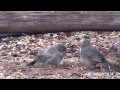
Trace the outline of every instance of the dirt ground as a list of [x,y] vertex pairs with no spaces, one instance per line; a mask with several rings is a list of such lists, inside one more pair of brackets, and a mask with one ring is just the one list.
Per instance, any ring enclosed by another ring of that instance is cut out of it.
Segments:
[[[89,35],[92,45],[98,48],[101,52],[106,58],[106,60],[114,64],[119,65],[120,63],[119,55],[120,57],[120,55],[115,53],[109,54],[110,48],[112,45],[113,44],[120,41],[120,32],[113,31],[111,32],[106,31],[108,32],[101,31],[103,32],[93,31],[83,31],[79,32],[64,32],[54,33],[42,34],[32,35],[28,35],[17,37],[12,37],[2,38],[0,41],[0,79],[120,79],[120,73],[114,70],[115,71],[102,70],[98,69],[90,70],[82,70],[82,65],[80,61],[79,60],[79,48],[80,40],[77,40],[76,37],[79,33]],[[45,49],[55,43],[63,43],[66,45],[67,49],[67,53],[66,55],[59,65],[62,67],[53,68],[49,66],[46,66],[41,63],[36,64],[35,66],[30,66],[32,67],[24,66],[28,63],[34,60],[38,52],[39,52]]]

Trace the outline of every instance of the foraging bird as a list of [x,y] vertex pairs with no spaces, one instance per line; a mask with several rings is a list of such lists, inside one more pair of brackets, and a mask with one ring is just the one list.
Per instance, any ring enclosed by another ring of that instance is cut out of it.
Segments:
[[86,40],[83,40],[81,45],[80,52],[80,58],[82,61],[83,62],[89,67],[94,67],[98,64],[101,64],[106,62],[106,60],[104,56],[95,48],[93,47],[88,39],[84,39]]
[[83,62],[89,67],[92,68],[99,67],[112,71],[110,70],[114,70],[120,72],[120,66],[118,66],[112,63],[108,62],[105,58],[97,49],[92,46],[89,40],[85,39],[86,40],[83,40],[81,45],[80,52],[80,58],[82,61]]
[[34,65],[36,63],[40,61],[41,62],[46,64],[53,65],[53,66],[56,65],[61,61],[64,56],[66,52],[66,47],[62,44],[55,44],[57,45],[53,45],[49,48],[44,51],[43,51],[40,53],[38,55],[36,59],[28,64],[26,65],[29,66]]

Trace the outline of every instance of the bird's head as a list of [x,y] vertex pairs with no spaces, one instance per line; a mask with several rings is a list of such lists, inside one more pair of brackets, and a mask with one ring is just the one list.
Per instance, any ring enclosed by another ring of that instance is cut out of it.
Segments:
[[83,47],[87,47],[90,46],[90,42],[89,39],[84,39],[82,40],[81,41],[81,45],[79,46]]

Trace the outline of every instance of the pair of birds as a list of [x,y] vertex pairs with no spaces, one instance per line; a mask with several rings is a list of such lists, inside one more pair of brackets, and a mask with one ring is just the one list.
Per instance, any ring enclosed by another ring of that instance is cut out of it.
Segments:
[[[84,39],[86,40],[82,40],[80,48],[80,54],[79,52],[80,59],[84,64],[91,68],[100,67],[102,68],[103,67],[107,69],[109,69],[109,67],[113,69],[117,69],[115,70],[120,71],[120,68],[108,62],[107,61],[103,55],[94,47],[93,47],[88,39]],[[62,60],[66,53],[66,47],[62,44],[57,44],[55,45],[54,45],[44,51],[40,52],[35,60],[27,64],[27,66],[30,66],[35,64],[36,63],[40,61],[41,62],[46,63],[44,64],[49,64],[53,66],[56,65]]]
[[[33,65],[38,62],[40,61],[41,62],[46,63],[44,64],[56,65],[62,60],[66,53],[66,47],[62,44],[58,44],[54,45],[44,51],[42,51],[42,52],[38,54],[37,58],[33,61],[27,64],[27,66],[29,66]],[[97,65],[97,64],[101,64],[106,62],[106,60],[102,54],[95,48],[93,47],[88,39],[86,39],[81,42],[80,53],[80,60],[84,61],[82,62],[84,63],[89,67],[93,67]]]

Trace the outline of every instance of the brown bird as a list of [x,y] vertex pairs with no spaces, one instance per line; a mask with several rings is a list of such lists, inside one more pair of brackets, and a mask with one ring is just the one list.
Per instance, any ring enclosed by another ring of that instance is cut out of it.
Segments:
[[114,70],[120,72],[120,67],[107,61],[103,55],[94,47],[93,47],[88,39],[84,39],[86,40],[83,40],[81,45],[80,52],[80,61],[81,59],[83,63],[84,62],[87,66],[88,67],[92,68],[99,67],[103,68],[107,70],[111,70],[109,71]]
[[35,60],[31,62],[28,64],[26,65],[29,66],[34,65],[36,63],[40,61],[40,62],[51,65],[54,66],[52,65],[57,65],[62,59],[64,56],[66,52],[66,47],[62,44],[55,44],[57,45],[53,45],[49,48],[44,51],[40,52]]

